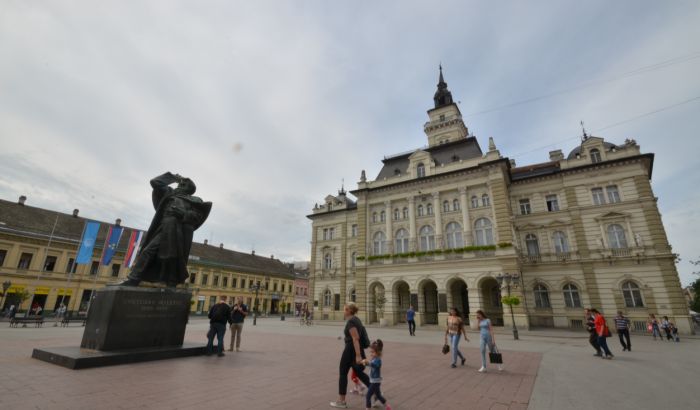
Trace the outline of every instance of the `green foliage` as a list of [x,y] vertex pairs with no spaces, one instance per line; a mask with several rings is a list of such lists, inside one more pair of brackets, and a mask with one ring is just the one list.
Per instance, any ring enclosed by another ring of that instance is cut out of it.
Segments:
[[501,248],[506,248],[514,246],[509,242],[500,242],[499,244],[498,242],[498,247]]
[[[694,298],[690,305],[690,309],[696,312],[700,312],[700,276],[690,286],[694,293]],[[700,260],[695,261],[691,260],[690,263],[696,266],[700,266]],[[693,272],[694,275],[700,275],[700,272]]]
[[503,296],[501,300],[502,304],[509,306],[518,306],[520,303],[520,299],[516,296]]
[[[371,255],[366,257],[358,255],[357,260],[366,260],[370,261],[384,259],[407,258],[413,258],[418,257],[457,253],[475,252],[486,251],[494,251],[498,247],[495,245],[485,245],[481,246],[468,246],[460,248],[444,249],[438,249],[427,251],[422,251],[393,254]],[[512,246],[510,243],[502,243],[497,246],[505,247]]]

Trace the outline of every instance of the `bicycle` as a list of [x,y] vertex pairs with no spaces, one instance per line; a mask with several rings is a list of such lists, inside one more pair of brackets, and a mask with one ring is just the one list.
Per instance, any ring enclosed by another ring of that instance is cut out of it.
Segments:
[[310,326],[314,323],[313,322],[311,318],[306,318],[302,317],[300,320],[300,326],[304,326],[305,325]]

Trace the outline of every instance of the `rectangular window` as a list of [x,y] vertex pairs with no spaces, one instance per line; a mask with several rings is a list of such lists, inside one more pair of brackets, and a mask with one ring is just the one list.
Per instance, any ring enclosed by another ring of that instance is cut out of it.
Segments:
[[209,302],[209,308],[212,309],[210,308],[216,304],[216,296],[211,296]]
[[190,274],[189,281],[190,284],[195,284],[196,280],[196,274],[195,272],[191,272]]
[[232,286],[232,288],[236,288],[237,286],[237,278],[234,277],[232,280],[231,288]]
[[217,275],[216,274],[213,278],[213,286],[219,286],[219,276]]
[[7,251],[3,249],[0,249],[0,266],[1,268],[4,264],[5,259],[7,254]]
[[547,208],[549,212],[559,211],[559,208],[557,195],[548,195],[547,194],[546,199]]
[[526,215],[531,214],[531,207],[529,199],[520,199],[519,202],[520,211],[522,215]]
[[618,203],[620,202],[620,198],[618,189],[616,185],[612,185],[606,187],[607,194],[609,203]]
[[246,279],[244,278],[242,279],[241,280],[241,287],[242,289],[246,289]]
[[99,270],[99,261],[93,261],[90,270],[90,275],[97,275]]
[[333,239],[334,235],[334,228],[329,228],[329,235],[328,239],[331,240]]
[[17,267],[19,269],[29,269],[33,255],[30,253],[22,253],[19,260]]
[[222,286],[223,287],[228,287],[228,277],[224,277],[223,279]]
[[120,264],[112,264],[112,277],[118,277],[119,275],[120,270],[121,266]]
[[323,234],[322,236],[323,240],[327,240],[328,238],[328,229],[323,229]]
[[352,237],[356,237],[358,234],[358,226],[357,224],[353,224],[351,230],[351,235]]
[[277,290],[277,283],[274,283],[273,286],[273,291],[276,292]]
[[53,272],[57,261],[57,257],[55,256],[47,256],[45,260],[45,261],[43,269],[45,272]]
[[605,199],[604,195],[603,190],[602,188],[594,188],[590,191],[592,192],[593,201],[594,205],[601,205],[605,204]]
[[201,284],[205,286],[208,284],[208,274],[203,274]]
[[68,273],[75,273],[77,268],[77,264],[75,264],[75,259],[70,257],[66,266],[65,272]]

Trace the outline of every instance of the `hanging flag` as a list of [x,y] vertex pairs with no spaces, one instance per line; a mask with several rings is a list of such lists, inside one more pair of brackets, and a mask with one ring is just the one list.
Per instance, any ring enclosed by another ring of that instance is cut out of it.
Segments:
[[134,230],[131,234],[128,245],[128,248],[126,252],[125,257],[124,263],[127,268],[131,268],[136,258],[137,253],[140,249],[140,244],[142,239],[144,235],[144,231]]
[[94,247],[100,225],[98,222],[91,221],[87,221],[85,225],[80,246],[75,261],[76,264],[87,264],[91,262]]
[[115,253],[120,239],[123,231],[123,227],[119,226],[110,226],[106,237],[102,255],[101,260],[101,265],[109,265]]

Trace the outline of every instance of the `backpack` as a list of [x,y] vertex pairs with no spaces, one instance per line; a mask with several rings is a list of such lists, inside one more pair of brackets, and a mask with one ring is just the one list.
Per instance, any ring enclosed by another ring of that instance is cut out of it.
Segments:
[[361,322],[359,318],[355,317],[350,319],[354,325],[358,329],[360,349],[365,349],[369,348],[371,343],[366,330],[364,326]]

